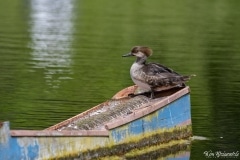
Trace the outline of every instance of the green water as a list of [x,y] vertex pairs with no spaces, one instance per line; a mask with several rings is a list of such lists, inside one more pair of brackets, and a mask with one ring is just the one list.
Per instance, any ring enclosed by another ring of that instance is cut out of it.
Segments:
[[240,0],[204,0],[200,1],[186,0],[173,0],[169,1],[157,0],[143,1],[145,0],[116,1],[104,0],[100,1],[74,0],[60,0],[56,1],[44,0],[0,1],[0,121],[11,121],[11,129],[43,129],[77,114],[110,98],[118,91],[133,84],[129,76],[129,69],[134,60],[133,58],[123,59],[121,55],[126,54],[134,45],[143,45],[151,47],[155,52],[149,60],[167,65],[181,74],[197,74],[188,84],[191,88],[192,119],[194,135],[209,137],[210,141],[194,141],[191,146],[191,159],[206,159],[204,151],[218,151],[227,152],[240,151],[240,118],[239,114],[240,100],[240,28]]

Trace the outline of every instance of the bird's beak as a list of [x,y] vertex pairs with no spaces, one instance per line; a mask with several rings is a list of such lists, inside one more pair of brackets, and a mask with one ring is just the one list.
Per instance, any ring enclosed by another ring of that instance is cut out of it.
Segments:
[[130,52],[131,53],[128,53],[124,55],[121,56],[123,57],[127,57],[132,56],[134,55]]

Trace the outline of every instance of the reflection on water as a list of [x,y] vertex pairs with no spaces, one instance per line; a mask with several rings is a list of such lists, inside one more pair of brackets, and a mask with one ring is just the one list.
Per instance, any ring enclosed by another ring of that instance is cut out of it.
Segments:
[[240,1],[234,0],[211,1],[205,0],[198,3],[190,0],[182,0],[164,1],[154,0],[150,2],[142,0],[120,1],[103,0],[98,2],[94,1],[56,0],[58,1],[42,0],[22,1],[14,0],[0,2],[0,121],[10,120],[12,129],[43,129],[79,113],[108,99],[118,91],[132,84],[128,71],[134,59],[122,59],[121,55],[128,52],[133,45],[145,45],[151,47],[154,52],[148,61],[159,62],[172,68],[182,74],[197,74],[188,84],[191,88],[192,119],[194,135],[208,137],[210,141],[194,141],[191,145],[191,159],[205,159],[204,152],[208,151],[237,152],[240,147],[239,102],[240,92],[240,54],[239,7]]
[[47,0],[31,0],[31,5],[30,18],[31,16],[30,27],[31,25],[30,32],[32,41],[30,42],[30,46],[32,50],[32,62],[31,60],[33,71],[39,69],[43,69],[46,81],[47,84],[54,88],[58,88],[62,80],[67,79],[71,79],[72,70],[71,69],[72,58],[71,55],[71,48],[73,28],[73,21],[72,23],[73,15],[73,1],[59,0],[54,2]]

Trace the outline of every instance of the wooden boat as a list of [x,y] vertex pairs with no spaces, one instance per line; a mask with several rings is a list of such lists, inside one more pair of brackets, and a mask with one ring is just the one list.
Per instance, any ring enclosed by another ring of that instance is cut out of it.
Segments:
[[[75,159],[89,159],[117,155],[122,155],[137,148],[141,149],[147,146],[154,145],[160,145],[160,148],[167,148],[175,146],[175,152],[177,146],[186,144],[185,140],[191,136],[191,120],[190,89],[188,86],[183,88],[175,88],[165,91],[158,92],[155,99],[150,99],[144,94],[140,94],[136,96],[137,86],[130,86],[117,93],[112,99],[98,105],[86,111],[44,130],[10,130],[9,122],[4,122],[0,123],[0,159],[49,159],[68,158],[75,157]],[[166,150],[172,155],[173,151]],[[164,153],[165,157],[168,154]]]

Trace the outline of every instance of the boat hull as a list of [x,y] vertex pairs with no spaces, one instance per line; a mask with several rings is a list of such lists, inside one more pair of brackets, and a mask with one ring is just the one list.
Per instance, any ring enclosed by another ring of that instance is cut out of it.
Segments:
[[[99,130],[64,130],[60,131],[57,129],[75,120],[83,115],[83,113],[53,126],[45,130],[38,131],[26,130],[10,130],[9,122],[3,122],[0,126],[0,159],[53,159],[67,157],[78,157],[79,159],[92,158],[96,157],[96,155],[101,156],[101,152],[105,156],[113,154],[114,152],[123,154],[137,147],[144,147],[156,143],[167,143],[170,147],[172,142],[185,139],[191,136],[191,116],[190,93],[189,87],[185,87],[166,97],[160,100],[154,100],[141,106],[141,107],[122,117],[119,117],[115,120],[104,124],[104,128]],[[136,88],[134,85],[132,88],[128,88],[119,92],[121,96],[117,94],[114,97],[122,98],[133,92]],[[95,106],[92,110],[97,110],[99,106]]]

